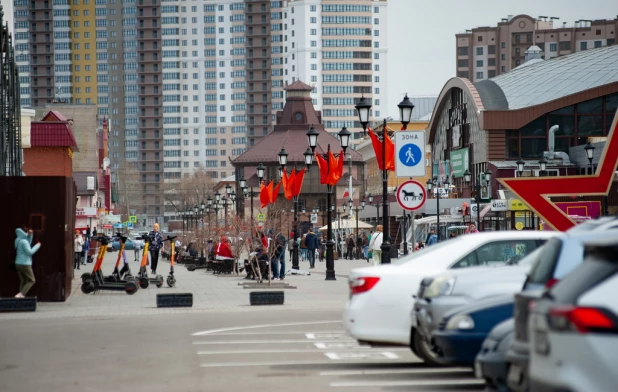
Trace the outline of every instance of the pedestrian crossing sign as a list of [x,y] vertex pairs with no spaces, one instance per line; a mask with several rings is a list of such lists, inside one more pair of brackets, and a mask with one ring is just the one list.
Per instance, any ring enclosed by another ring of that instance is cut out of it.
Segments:
[[265,218],[263,213],[259,213],[257,216],[257,220],[260,222],[262,222],[266,219]]
[[129,222],[134,223],[138,222],[137,221],[137,216],[129,216]]

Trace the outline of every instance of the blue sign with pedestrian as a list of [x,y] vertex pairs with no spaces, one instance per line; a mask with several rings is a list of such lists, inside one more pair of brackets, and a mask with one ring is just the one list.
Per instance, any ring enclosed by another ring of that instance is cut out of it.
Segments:
[[424,131],[399,131],[394,133],[395,143],[395,172],[397,177],[425,177],[427,162],[425,155],[425,135]]
[[415,144],[405,144],[399,151],[399,161],[406,166],[411,166],[409,167],[415,166],[421,162],[423,158],[422,157],[422,153],[419,147]]

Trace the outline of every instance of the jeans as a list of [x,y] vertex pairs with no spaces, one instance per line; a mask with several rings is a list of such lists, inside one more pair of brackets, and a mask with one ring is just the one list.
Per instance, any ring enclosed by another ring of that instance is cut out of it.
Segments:
[[363,254],[365,259],[369,258],[368,257],[369,246],[368,248],[368,246],[364,246],[363,249]]
[[74,252],[74,269],[78,269],[80,268],[82,252]]
[[151,249],[152,250],[149,250],[151,258],[151,269],[153,273],[156,273],[156,270],[158,262],[159,254],[159,250],[155,250]]
[[278,279],[279,277],[279,258],[275,257],[274,256],[271,260],[271,270],[273,277],[273,279]]
[[280,256],[279,263],[280,261],[280,269],[279,278],[284,280],[286,272],[285,267],[285,252],[282,252]]
[[310,264],[310,268],[314,268],[315,266],[315,249],[308,249],[308,259]]

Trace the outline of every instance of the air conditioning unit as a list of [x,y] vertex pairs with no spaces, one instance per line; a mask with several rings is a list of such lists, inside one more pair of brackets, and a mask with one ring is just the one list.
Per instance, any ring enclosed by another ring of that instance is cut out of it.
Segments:
[[93,176],[88,176],[87,179],[87,187],[86,189],[90,191],[94,191],[95,189],[95,177]]

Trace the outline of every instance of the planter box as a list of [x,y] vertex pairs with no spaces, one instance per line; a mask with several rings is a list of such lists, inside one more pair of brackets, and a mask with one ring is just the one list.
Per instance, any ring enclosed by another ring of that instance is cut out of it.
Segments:
[[0,298],[0,312],[32,312],[36,311],[37,297],[28,297],[24,298]]
[[192,307],[193,302],[193,298],[192,293],[182,293],[180,294],[157,294],[156,300],[157,302],[157,307]]
[[270,291],[268,292],[250,292],[250,305],[284,305],[284,291]]

